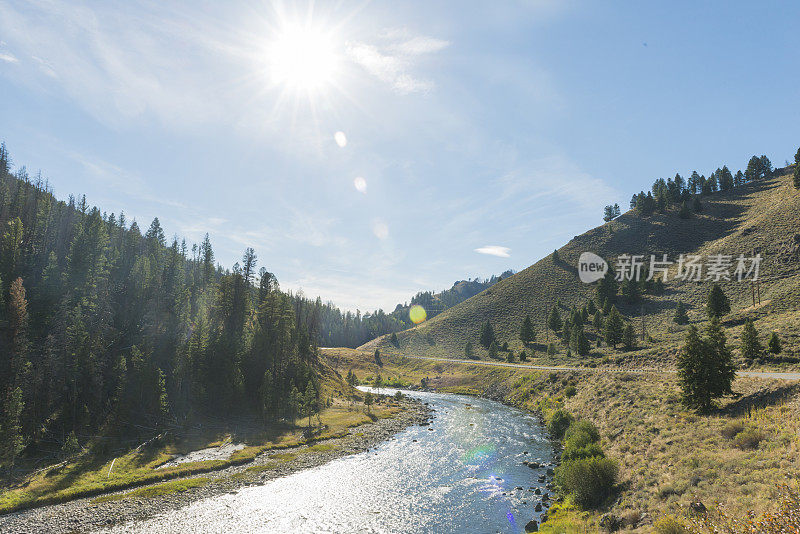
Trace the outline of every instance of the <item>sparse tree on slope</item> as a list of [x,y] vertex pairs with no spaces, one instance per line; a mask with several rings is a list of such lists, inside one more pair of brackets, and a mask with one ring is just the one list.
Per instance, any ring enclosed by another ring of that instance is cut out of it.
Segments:
[[636,349],[636,338],[634,329],[631,323],[627,323],[624,330],[622,338],[623,347],[628,351]]
[[472,343],[471,342],[467,342],[465,346],[465,358],[470,359],[476,359],[474,352]]
[[520,334],[520,340],[526,345],[535,342],[536,338],[536,335],[530,315],[526,315],[521,327]]
[[624,324],[621,316],[615,305],[611,310],[605,322],[604,335],[606,343],[616,348],[616,345],[623,340],[622,339]]
[[616,301],[619,283],[618,285],[615,275],[610,265],[603,278],[599,282],[597,289],[597,297],[600,302],[612,304]]
[[800,188],[800,147],[794,157],[795,163],[795,167],[793,177],[794,185],[796,188]]
[[548,327],[555,332],[557,332],[561,330],[563,326],[562,318],[558,309],[558,306],[554,306],[548,318]]
[[703,412],[710,410],[715,399],[732,393],[731,386],[736,373],[730,349],[726,345],[726,337],[716,317],[709,322],[705,337],[701,338],[696,327],[691,325],[687,334],[685,343],[678,357],[678,376],[684,404]]
[[488,349],[496,340],[496,336],[491,323],[487,320],[482,326],[480,334],[480,342],[483,347]]
[[672,321],[679,325],[683,325],[688,324],[689,320],[685,305],[681,302],[679,302],[676,307],[675,313]]
[[776,332],[772,332],[771,336],[769,340],[768,347],[770,353],[774,354],[778,354],[782,352],[782,345],[779,337]]
[[719,285],[715,283],[709,293],[707,299],[707,306],[706,308],[709,318],[719,318],[730,312],[731,309],[729,300]]
[[575,351],[575,352],[581,356],[585,356],[589,354],[590,350],[590,345],[585,335],[584,331],[583,326],[577,326],[573,328],[572,339],[572,347]]
[[741,336],[741,356],[747,360],[753,360],[759,357],[763,349],[759,341],[757,332],[752,320],[746,320]]

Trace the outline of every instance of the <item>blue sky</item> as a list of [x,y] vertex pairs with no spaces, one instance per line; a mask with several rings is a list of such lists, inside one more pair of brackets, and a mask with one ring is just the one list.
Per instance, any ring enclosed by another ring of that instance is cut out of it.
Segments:
[[[616,201],[625,209],[632,193],[646,188],[654,179],[698,171],[705,174],[724,164],[742,169],[752,154],[766,154],[780,166],[800,145],[800,6],[794,2],[682,2],[660,3],[567,1],[445,2],[410,1],[262,3],[244,2],[0,2],[0,134],[17,164],[43,170],[59,197],[85,193],[91,204],[134,218],[144,227],[157,215],[168,233],[196,243],[208,231],[220,263],[229,268],[249,245],[255,247],[260,264],[276,274],[283,287],[330,300],[347,309],[390,309],[419,290],[447,288],[455,280],[524,268],[573,237],[602,222],[602,206]],[[298,30],[312,39],[326,76],[310,86],[277,75],[284,35]],[[347,143],[340,147],[334,133],[344,132]]]

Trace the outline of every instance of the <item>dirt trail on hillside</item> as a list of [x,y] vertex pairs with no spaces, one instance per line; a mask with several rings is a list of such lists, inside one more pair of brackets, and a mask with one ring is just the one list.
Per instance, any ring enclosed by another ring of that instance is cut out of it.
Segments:
[[[465,364],[528,369],[552,371],[571,371],[601,373],[616,372],[650,374],[676,374],[676,369],[652,368],[586,367],[560,366],[550,366],[508,363],[479,360],[471,360],[418,356],[404,356],[405,358]],[[785,380],[800,380],[800,372],[754,371],[738,371],[736,375],[741,376]]]

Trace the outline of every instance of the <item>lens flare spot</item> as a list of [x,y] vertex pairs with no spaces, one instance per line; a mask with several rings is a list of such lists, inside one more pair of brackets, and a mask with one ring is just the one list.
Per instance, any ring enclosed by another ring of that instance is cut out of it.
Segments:
[[335,141],[339,147],[344,148],[347,144],[347,138],[345,133],[341,131],[337,131],[334,135],[334,139]]
[[356,190],[363,194],[366,194],[367,188],[367,183],[365,179],[363,177],[359,176],[354,179],[354,186]]
[[418,305],[413,305],[409,311],[409,316],[411,320],[414,324],[419,324],[426,320],[427,315],[425,310],[422,306]]
[[462,458],[462,463],[469,465],[483,465],[492,460],[496,454],[496,449],[494,445],[490,444],[484,444],[467,451]]

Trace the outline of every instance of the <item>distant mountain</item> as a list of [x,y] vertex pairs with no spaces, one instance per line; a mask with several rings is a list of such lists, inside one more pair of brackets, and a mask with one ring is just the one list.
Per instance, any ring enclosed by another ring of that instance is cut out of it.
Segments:
[[456,281],[451,288],[438,293],[431,291],[420,292],[411,298],[410,303],[398,304],[390,314],[380,310],[361,315],[361,313],[343,312],[332,303],[319,306],[320,327],[319,341],[322,346],[333,347],[347,347],[354,348],[378,337],[407,329],[413,325],[409,318],[410,306],[419,305],[424,307],[429,319],[483,291],[502,280],[513,275],[514,270],[509,270],[499,275],[494,275],[487,279],[473,279]]

